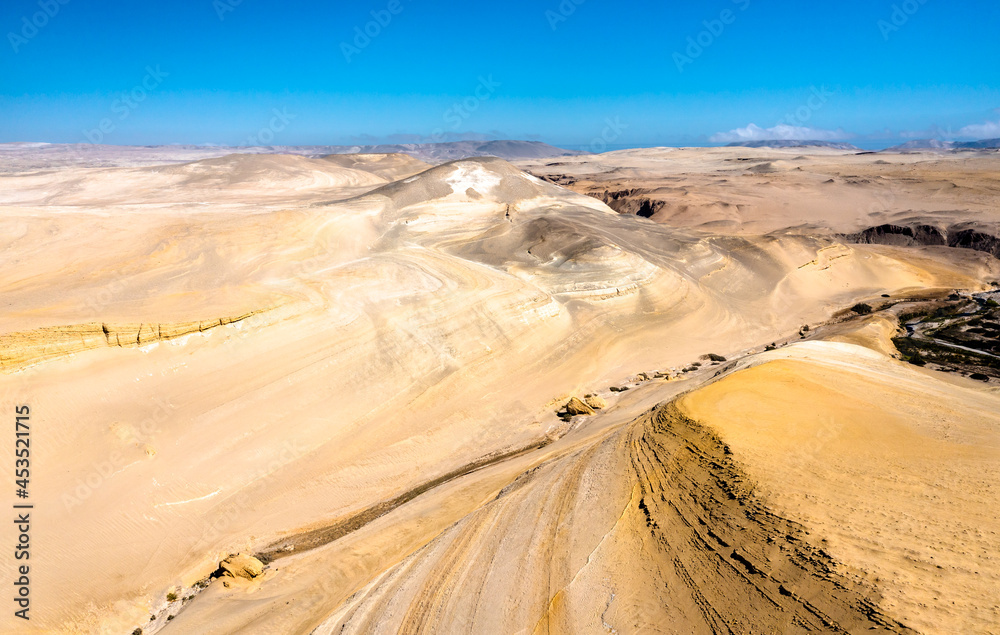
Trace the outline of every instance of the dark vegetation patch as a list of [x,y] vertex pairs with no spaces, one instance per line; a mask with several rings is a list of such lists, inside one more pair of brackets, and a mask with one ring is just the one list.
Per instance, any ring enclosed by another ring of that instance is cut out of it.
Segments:
[[895,337],[893,341],[903,360],[918,366],[932,364],[942,370],[961,373],[987,382],[991,378],[1000,378],[1000,311],[981,296],[973,301],[954,294],[949,301],[943,304],[927,306],[899,315],[900,323],[906,326],[908,332],[905,336]]
[[918,340],[906,337],[898,337],[893,339],[893,343],[902,355],[904,360],[919,366],[931,363],[959,372],[984,374],[996,378],[1000,378],[1000,359],[989,357],[968,351],[948,347],[932,341]]

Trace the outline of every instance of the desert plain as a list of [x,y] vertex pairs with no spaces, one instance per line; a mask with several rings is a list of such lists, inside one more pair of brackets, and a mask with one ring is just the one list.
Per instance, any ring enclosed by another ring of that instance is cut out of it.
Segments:
[[[404,154],[235,153],[186,148],[137,149],[1,144],[0,393],[12,427],[15,404],[31,407],[31,621],[2,612],[0,631],[31,633],[1000,633],[1000,379],[995,308],[1000,292],[1000,155],[996,151],[868,153],[822,148],[658,148],[548,157],[470,157],[441,163]],[[11,581],[19,562],[5,555],[0,576]],[[14,446],[3,442],[2,466],[14,465]]]

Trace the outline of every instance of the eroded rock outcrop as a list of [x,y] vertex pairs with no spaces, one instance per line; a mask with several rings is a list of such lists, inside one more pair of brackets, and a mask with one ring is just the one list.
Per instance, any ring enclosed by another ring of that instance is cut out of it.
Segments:
[[254,311],[238,316],[224,317],[213,320],[170,323],[157,323],[153,322],[125,324],[89,323],[44,328],[0,335],[0,370],[11,371],[53,359],[98,348],[139,346],[174,339],[195,333],[204,332],[223,325],[239,323],[264,311]]
[[969,249],[989,253],[1000,258],[1000,239],[996,236],[972,229],[963,229],[958,231],[949,232],[948,241],[948,246]]
[[264,567],[263,563],[255,557],[244,554],[234,554],[220,562],[220,569],[223,577],[240,578],[248,580],[252,580],[258,577],[263,573]]
[[950,226],[945,231],[931,225],[924,224],[909,226],[885,224],[865,229],[860,232],[846,235],[845,238],[850,241],[863,244],[881,244],[899,246],[925,246],[930,245],[969,249],[1000,256],[1000,237],[988,233],[963,224]]
[[589,405],[577,397],[572,397],[567,403],[564,410],[569,414],[574,416],[577,415],[591,415],[595,414],[595,410]]
[[945,235],[939,230],[931,225],[904,226],[888,224],[868,228],[855,234],[848,235],[848,239],[854,242],[864,244],[883,244],[901,246],[946,245]]
[[606,191],[602,194],[590,194],[595,198],[601,200],[617,212],[621,214],[626,214],[649,218],[665,207],[667,203],[661,200],[654,200],[645,195],[651,190],[638,188],[618,191]]

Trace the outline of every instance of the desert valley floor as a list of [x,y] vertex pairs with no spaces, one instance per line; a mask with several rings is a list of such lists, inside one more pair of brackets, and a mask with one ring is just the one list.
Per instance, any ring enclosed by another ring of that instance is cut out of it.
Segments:
[[[218,633],[1000,633],[1000,393],[995,304],[1000,297],[1000,153],[861,153],[818,148],[653,149],[518,160],[471,158],[434,165],[404,154],[236,154],[164,148],[146,151],[1,145],[0,390],[5,408],[27,403],[32,417],[33,602],[28,628],[4,611],[0,631],[35,633]],[[2,465],[14,465],[13,445],[4,443]],[[5,581],[16,562],[3,559]]]

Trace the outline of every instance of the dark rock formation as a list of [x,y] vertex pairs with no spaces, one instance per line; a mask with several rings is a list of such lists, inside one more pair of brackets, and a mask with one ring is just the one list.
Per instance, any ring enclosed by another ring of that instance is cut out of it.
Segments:
[[1000,238],[989,234],[972,229],[965,229],[954,232],[949,232],[948,240],[947,244],[952,247],[971,249],[988,253],[1000,258]]
[[869,228],[858,233],[849,235],[848,239],[854,242],[864,244],[883,244],[900,246],[945,245],[946,241],[942,232],[932,225],[903,226],[886,224]]
[[951,226],[945,232],[931,225],[904,226],[888,224],[872,227],[856,233],[845,235],[846,240],[861,244],[881,244],[899,246],[945,245],[951,247],[968,249],[988,253],[1000,258],[1000,237],[972,228],[960,225]]
[[594,193],[590,195],[601,200],[620,214],[635,215],[646,218],[651,217],[666,206],[666,202],[653,200],[645,196],[650,190],[638,188],[629,190],[613,191],[606,191],[602,194]]

